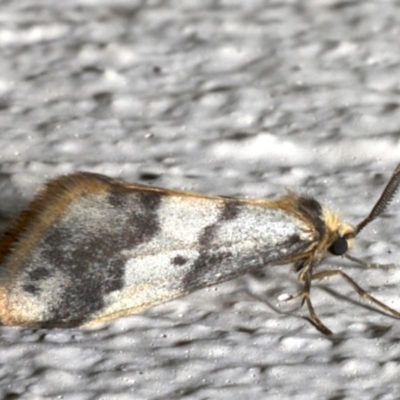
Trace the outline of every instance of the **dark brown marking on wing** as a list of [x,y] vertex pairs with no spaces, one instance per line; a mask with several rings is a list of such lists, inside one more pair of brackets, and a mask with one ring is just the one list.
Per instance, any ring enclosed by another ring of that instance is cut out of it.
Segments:
[[241,206],[240,202],[232,200],[226,200],[224,203],[219,215],[218,220],[214,223],[204,228],[202,233],[199,239],[199,244],[201,248],[201,252],[205,248],[209,249],[209,246],[213,243],[214,239],[219,227],[226,221],[234,219],[239,215]]
[[[121,254],[121,250],[131,249],[150,239],[158,233],[159,227],[157,211],[160,204],[162,195],[154,192],[142,192],[130,193],[121,191],[117,194],[113,193],[109,196],[109,204],[127,215],[124,225],[114,230],[116,222],[111,220],[105,215],[101,225],[105,228],[95,231],[88,229],[86,233],[76,234],[76,227],[70,227],[59,224],[54,225],[47,231],[43,241],[43,248],[42,255],[47,263],[51,264],[53,269],[61,272],[64,277],[56,302],[49,311],[51,317],[42,325],[55,326],[71,326],[80,325],[105,306],[104,296],[113,291],[122,289],[124,285],[123,280],[126,260]],[[124,234],[114,234],[118,231]]]
[[187,263],[188,259],[180,255],[178,255],[173,258],[172,258],[171,262],[172,264],[177,266],[181,266]]
[[40,289],[39,285],[41,281],[46,279],[51,276],[51,272],[46,268],[42,267],[38,267],[38,268],[32,270],[26,275],[28,276],[27,283],[22,286],[23,290],[31,294],[32,294],[36,295],[40,293]]
[[25,284],[21,286],[24,291],[33,295],[36,295],[40,293],[40,289],[36,285],[32,284]]
[[46,268],[42,267],[39,267],[29,272],[28,277],[29,275],[29,280],[34,281],[39,281],[48,277],[51,276],[51,272]]
[[226,221],[234,219],[239,215],[241,207],[241,203],[234,200],[226,200],[223,204],[219,217],[216,222],[204,228],[202,234],[199,239],[199,255],[183,280],[183,284],[186,289],[190,289],[194,286],[198,286],[198,282],[202,281],[205,273],[208,270],[212,270],[223,261],[232,257],[232,253],[229,251],[220,251],[215,245],[215,240],[219,227]]

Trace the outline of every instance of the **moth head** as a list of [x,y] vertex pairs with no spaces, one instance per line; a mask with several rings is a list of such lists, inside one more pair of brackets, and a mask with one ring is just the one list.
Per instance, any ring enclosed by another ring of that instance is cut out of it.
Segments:
[[354,239],[354,235],[355,229],[350,225],[346,223],[340,223],[338,226],[335,237],[329,247],[328,250],[331,254],[340,256],[345,254],[347,251],[353,247]]
[[325,216],[328,226],[334,227],[333,232],[336,234],[328,248],[329,252],[334,255],[344,255],[348,249],[352,247],[354,239],[362,229],[380,215],[384,211],[394,198],[394,196],[400,185],[400,164],[398,164],[380,197],[372,209],[368,216],[355,227],[345,223],[339,222],[336,216],[327,211]]
[[351,225],[340,220],[339,216],[333,213],[328,209],[324,207],[323,210],[323,217],[325,224],[327,228],[327,234],[325,239],[323,247],[328,250],[331,254],[336,255],[344,255],[353,245],[355,234],[355,228]]

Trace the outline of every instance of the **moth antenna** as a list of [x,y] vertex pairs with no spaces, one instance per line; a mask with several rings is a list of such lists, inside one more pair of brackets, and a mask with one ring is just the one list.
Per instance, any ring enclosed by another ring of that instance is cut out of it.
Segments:
[[355,235],[356,235],[368,224],[379,216],[387,207],[393,199],[395,194],[399,187],[400,183],[400,162],[395,169],[390,179],[382,193],[379,199],[375,205],[372,209],[370,213],[362,222],[357,225]]

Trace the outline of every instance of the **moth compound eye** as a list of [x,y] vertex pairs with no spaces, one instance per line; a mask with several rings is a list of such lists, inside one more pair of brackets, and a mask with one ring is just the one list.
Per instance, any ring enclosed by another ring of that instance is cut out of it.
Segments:
[[330,253],[334,255],[342,255],[346,253],[348,249],[348,244],[347,240],[343,237],[340,237],[336,239],[329,248]]

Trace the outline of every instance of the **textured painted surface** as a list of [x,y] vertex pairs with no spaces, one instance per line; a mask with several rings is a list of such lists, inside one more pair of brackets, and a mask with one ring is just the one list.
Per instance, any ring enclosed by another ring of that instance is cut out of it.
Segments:
[[[23,1],[3,3],[0,24],[0,214],[4,222],[31,198],[36,187],[50,177],[78,170],[86,170],[170,188],[255,197],[283,194],[286,187],[309,193],[341,213],[345,220],[357,224],[369,211],[400,155],[399,126],[400,15],[398,2],[314,0],[302,4],[290,1],[209,2],[205,1],[78,1]],[[295,275],[283,266],[207,289],[94,331],[1,328],[0,391],[3,398],[126,399],[204,398],[299,399],[397,399],[399,395],[400,322],[369,309],[340,279],[324,280],[313,291],[314,304],[323,320],[337,335],[327,339],[299,317],[278,313],[288,308],[277,301],[281,294],[297,292]],[[363,231],[352,254],[373,262],[398,262],[400,243],[399,202],[398,198],[384,217]],[[325,263],[343,267],[356,281],[393,307],[400,308],[400,270],[363,269],[339,258]]]

